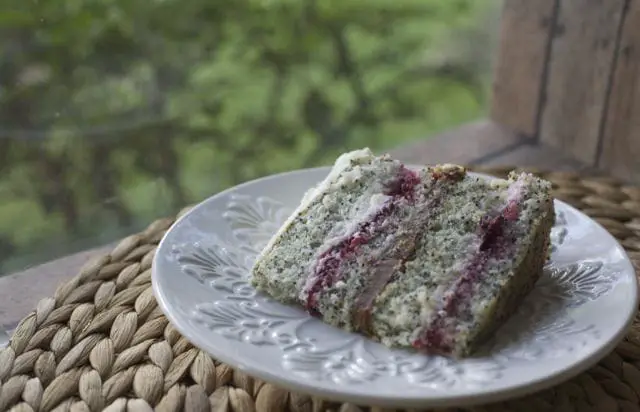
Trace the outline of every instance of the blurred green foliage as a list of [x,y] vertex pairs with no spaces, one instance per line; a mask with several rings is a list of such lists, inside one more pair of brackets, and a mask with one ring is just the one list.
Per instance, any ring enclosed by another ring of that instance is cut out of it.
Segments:
[[343,150],[365,146],[382,150],[482,115],[487,96],[488,31],[482,17],[495,0],[235,0],[4,0],[0,6],[0,271],[13,271],[23,266],[116,239],[160,217],[236,183],[270,173],[327,163]]

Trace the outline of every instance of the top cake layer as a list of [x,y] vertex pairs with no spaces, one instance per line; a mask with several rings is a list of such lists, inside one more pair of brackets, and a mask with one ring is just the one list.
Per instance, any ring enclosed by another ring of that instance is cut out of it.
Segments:
[[544,260],[532,258],[530,252],[535,249],[544,256],[554,213],[548,184],[528,174],[512,175],[509,180],[486,180],[469,175],[460,166],[446,165],[414,171],[387,156],[376,157],[367,149],[342,155],[325,180],[307,194],[301,204],[264,250],[254,267],[252,282],[281,302],[296,302],[329,323],[349,330],[363,332],[391,346],[412,346],[438,353],[467,353],[484,332],[492,328],[505,309],[511,309],[513,297],[525,295],[537,279]]

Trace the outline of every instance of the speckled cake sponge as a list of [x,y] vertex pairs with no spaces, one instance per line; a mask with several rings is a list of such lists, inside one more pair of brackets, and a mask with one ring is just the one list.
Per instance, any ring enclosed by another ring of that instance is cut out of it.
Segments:
[[539,277],[548,254],[550,230],[555,218],[549,183],[528,174],[511,174],[507,180],[479,178],[466,173],[464,168],[454,165],[442,165],[414,171],[388,156],[375,156],[368,148],[343,154],[325,179],[305,195],[301,203],[260,254],[252,271],[252,284],[281,302],[298,304],[327,323],[346,330],[362,333],[390,347],[413,347],[424,352],[459,357],[469,355],[516,310],[518,304],[530,291]]

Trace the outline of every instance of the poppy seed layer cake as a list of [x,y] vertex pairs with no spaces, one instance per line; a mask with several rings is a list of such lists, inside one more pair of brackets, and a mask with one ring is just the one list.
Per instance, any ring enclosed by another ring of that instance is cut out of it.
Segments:
[[462,357],[469,354],[514,311],[536,282],[548,255],[549,235],[555,217],[549,183],[528,174],[511,174],[507,180],[481,178],[467,174],[464,168],[454,165],[442,165],[414,171],[388,156],[376,156],[366,149],[342,154],[325,180],[307,193],[301,203],[260,254],[252,271],[252,284],[281,302],[302,305],[308,312],[337,327],[365,334],[391,347],[413,347],[426,352]]

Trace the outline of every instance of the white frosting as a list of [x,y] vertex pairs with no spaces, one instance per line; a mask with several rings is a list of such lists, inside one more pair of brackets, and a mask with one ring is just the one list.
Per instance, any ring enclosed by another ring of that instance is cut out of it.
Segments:
[[351,170],[343,173],[339,181],[338,182],[339,185],[348,185],[352,184],[362,177],[362,171],[361,167],[357,166]]
[[368,148],[357,150],[345,153],[338,157],[334,164],[333,170],[331,171],[329,175],[334,177],[338,175],[341,171],[349,167],[352,160],[353,161],[366,160],[373,159],[375,156],[372,151]]
[[356,207],[357,212],[352,218],[345,222],[337,222],[329,234],[329,236],[317,253],[318,256],[330,249],[344,240],[352,236],[358,228],[361,223],[369,221],[383,208],[387,200],[392,197],[377,193],[371,195],[367,192]]
[[524,194],[525,182],[523,178],[521,177],[509,186],[507,193],[507,201],[515,201],[519,199]]
[[385,203],[391,199],[391,196],[385,195],[381,193],[378,193],[371,196],[370,201],[370,210],[379,210]]

